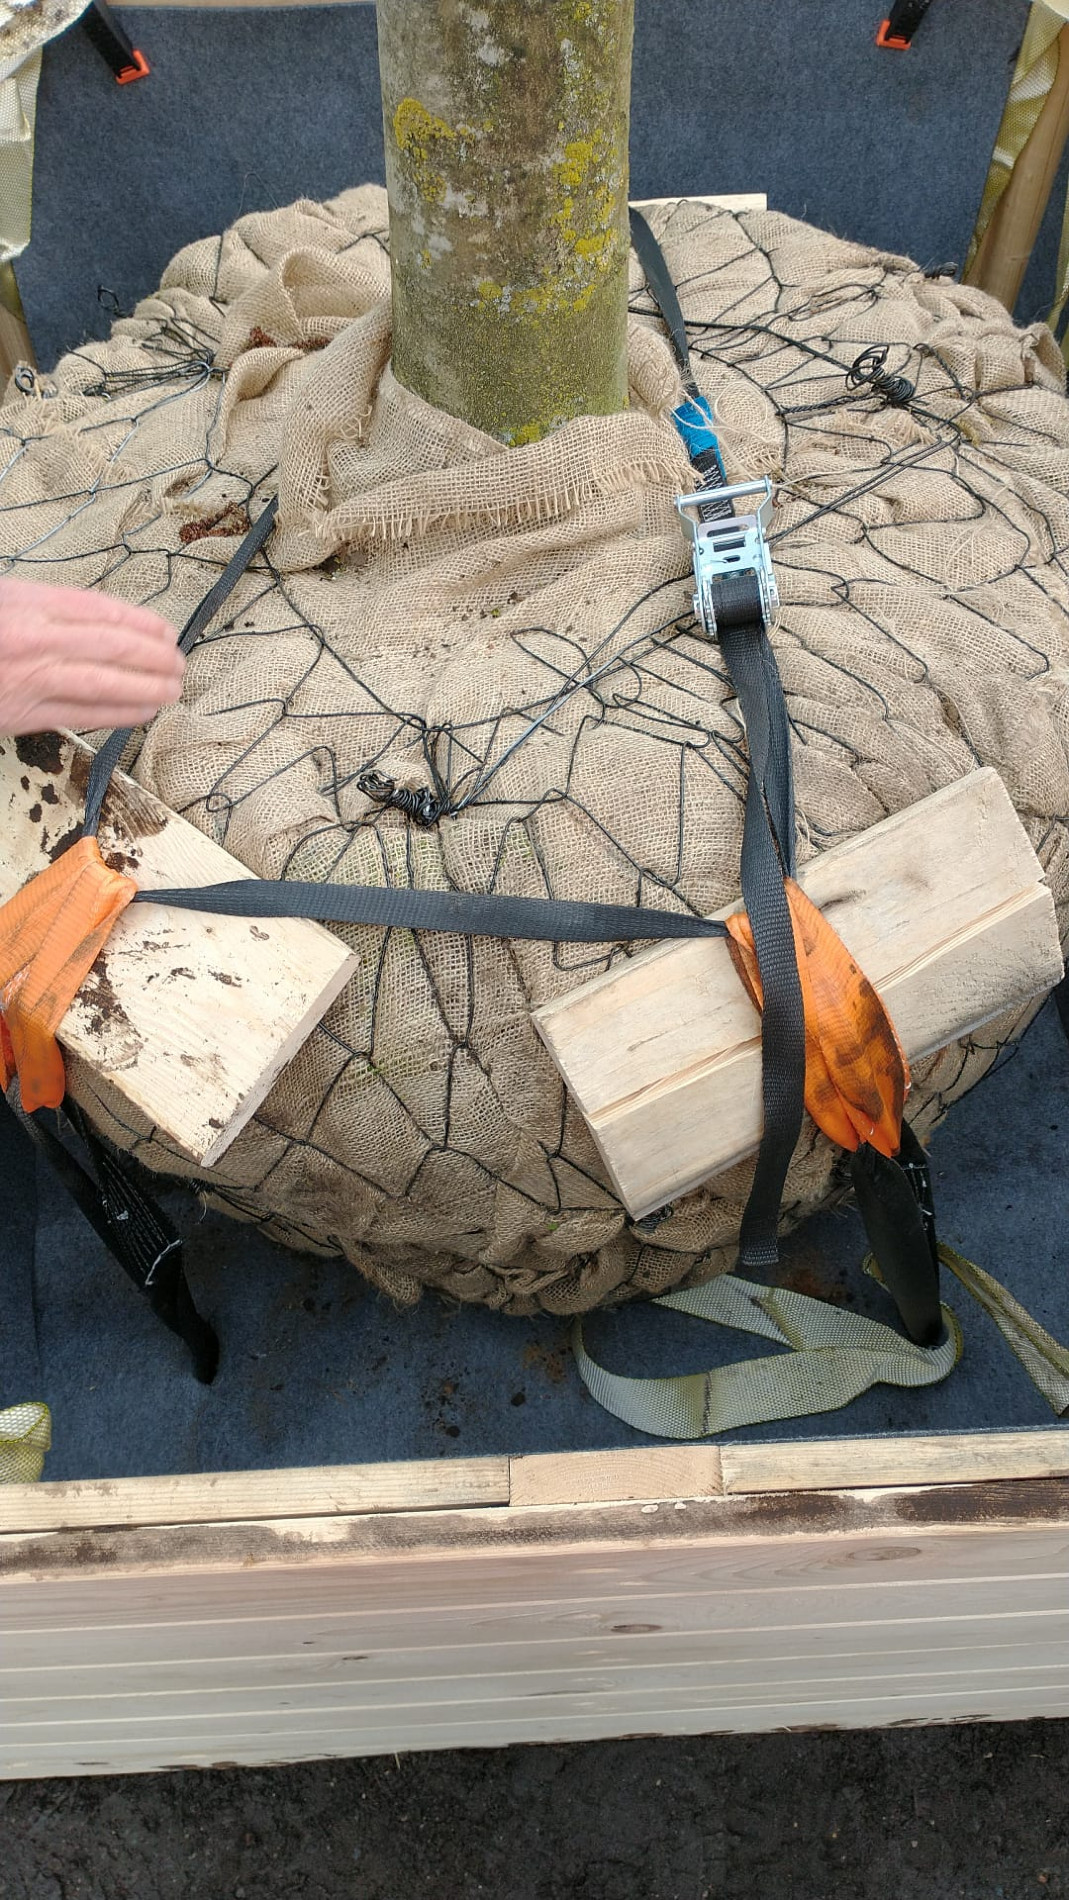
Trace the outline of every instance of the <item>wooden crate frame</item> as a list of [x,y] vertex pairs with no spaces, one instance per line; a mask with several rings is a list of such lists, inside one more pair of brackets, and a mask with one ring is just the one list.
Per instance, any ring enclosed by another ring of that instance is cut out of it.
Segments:
[[885,1726],[1069,1715],[1069,1432],[1055,1428],[1007,1433],[641,1449],[11,1487],[0,1491],[0,1775],[9,1778],[290,1762],[413,1750],[669,1734]]

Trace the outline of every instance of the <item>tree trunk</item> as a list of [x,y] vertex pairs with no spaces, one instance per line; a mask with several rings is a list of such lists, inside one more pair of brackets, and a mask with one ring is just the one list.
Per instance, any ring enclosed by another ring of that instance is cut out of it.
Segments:
[[628,132],[633,0],[377,0],[392,257],[394,370],[400,381],[431,402],[511,444],[535,441],[578,413],[614,413],[627,405]]

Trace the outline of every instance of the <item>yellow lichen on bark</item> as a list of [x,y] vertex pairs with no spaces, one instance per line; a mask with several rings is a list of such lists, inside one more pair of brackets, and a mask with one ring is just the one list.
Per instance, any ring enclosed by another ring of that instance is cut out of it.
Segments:
[[611,413],[626,405],[627,147],[633,0],[377,0],[391,232],[395,373],[419,395],[510,443],[536,440],[578,413]]

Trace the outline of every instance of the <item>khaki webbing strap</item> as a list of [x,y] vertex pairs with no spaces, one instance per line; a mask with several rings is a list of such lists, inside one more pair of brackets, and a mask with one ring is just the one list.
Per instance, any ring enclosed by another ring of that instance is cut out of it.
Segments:
[[[935,1348],[918,1347],[890,1327],[787,1289],[769,1288],[725,1274],[698,1287],[660,1297],[651,1303],[771,1339],[792,1350],[690,1375],[636,1379],[608,1372],[586,1353],[580,1320],[574,1325],[573,1344],[579,1373],[595,1400],[615,1416],[651,1435],[675,1439],[706,1437],[751,1425],[839,1409],[878,1383],[912,1389],[937,1383],[951,1372],[962,1354],[962,1332],[952,1308],[942,1305],[947,1337]],[[939,1259],[990,1316],[1033,1383],[1058,1416],[1069,1415],[1069,1351],[1054,1339],[996,1279],[950,1248],[940,1244]],[[879,1278],[872,1255],[864,1263],[865,1271]]]
[[1069,1415],[1069,1351],[1052,1337],[995,1278],[947,1246],[939,1244],[940,1261],[949,1269],[991,1318],[1036,1387],[1058,1416]]
[[953,1370],[962,1351],[962,1337],[955,1315],[945,1306],[946,1338],[935,1348],[918,1347],[891,1327],[790,1290],[763,1286],[727,1274],[696,1288],[663,1296],[652,1303],[776,1341],[792,1350],[685,1376],[637,1379],[610,1373],[586,1353],[581,1322],[576,1321],[573,1344],[580,1376],[597,1402],[623,1421],[651,1435],[675,1439],[695,1439],[758,1424],[838,1409],[880,1382],[907,1388],[937,1384]]

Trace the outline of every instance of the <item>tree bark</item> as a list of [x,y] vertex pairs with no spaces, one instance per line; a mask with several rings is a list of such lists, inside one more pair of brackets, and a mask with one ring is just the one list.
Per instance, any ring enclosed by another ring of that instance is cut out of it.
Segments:
[[538,439],[579,413],[612,413],[627,406],[628,139],[633,0],[377,0],[393,283],[393,366],[398,379],[432,403],[513,445]]

